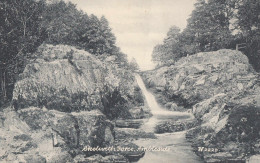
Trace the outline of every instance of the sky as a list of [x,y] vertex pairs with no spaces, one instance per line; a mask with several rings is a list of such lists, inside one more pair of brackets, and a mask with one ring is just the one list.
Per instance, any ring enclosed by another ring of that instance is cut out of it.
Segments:
[[162,42],[168,31],[171,26],[175,25],[182,29],[186,28],[186,20],[190,15],[194,7],[193,5],[196,0],[70,0],[72,3],[77,4],[77,7],[87,13],[88,15],[93,14],[100,18],[103,14],[108,20],[111,28],[117,39],[116,43],[120,48],[123,53],[127,54],[129,60],[135,58],[141,70],[146,70],[154,68],[154,64],[151,60],[151,56],[154,46]]

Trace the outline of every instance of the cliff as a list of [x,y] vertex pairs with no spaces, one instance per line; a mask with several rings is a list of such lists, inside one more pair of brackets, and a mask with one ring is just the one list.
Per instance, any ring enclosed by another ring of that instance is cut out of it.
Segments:
[[[142,98],[134,77],[131,71],[120,67],[114,63],[114,56],[108,56],[105,60],[101,60],[85,51],[77,49],[73,47],[64,45],[59,45],[55,46],[51,45],[42,45],[35,54],[36,60],[26,66],[24,72],[20,75],[20,79],[16,82],[13,94],[13,102],[16,110],[30,106],[40,107],[44,106],[48,109],[53,109],[65,112],[99,109],[109,117],[111,118],[115,118],[119,116],[127,116],[127,109],[139,104],[140,100],[142,104]],[[134,99],[138,96],[140,99]]]
[[[40,46],[34,54],[35,60],[30,61],[25,68],[15,85],[13,93],[13,101],[12,106],[5,108],[0,114],[0,130],[1,134],[0,139],[0,162],[90,162],[110,162],[114,160],[128,162],[130,158],[138,159],[143,156],[143,153],[116,152],[94,151],[84,151],[84,147],[108,147],[127,146],[129,145],[115,140],[114,120],[118,118],[136,118],[137,114],[141,116],[139,112],[135,113],[144,104],[143,97],[131,71],[115,63],[115,57],[107,55],[106,57],[99,57],[92,55],[85,51],[77,49],[73,47],[64,45],[47,45],[45,44]],[[139,146],[134,145],[136,149]]]
[[[158,100],[166,107],[173,110],[191,110],[201,125],[199,125],[187,133],[187,137],[193,141],[195,147],[213,147],[218,149],[219,153],[204,152],[200,152],[196,149],[197,153],[203,156],[207,162],[221,161],[233,158],[238,158],[243,159],[252,154],[259,153],[260,132],[260,119],[259,115],[260,111],[260,95],[259,78],[257,73],[253,69],[245,55],[238,51],[224,49],[219,51],[200,53],[182,58],[173,65],[162,67],[152,71],[144,72],[142,75],[147,86],[151,88],[158,96]],[[174,103],[178,104],[177,107]]]

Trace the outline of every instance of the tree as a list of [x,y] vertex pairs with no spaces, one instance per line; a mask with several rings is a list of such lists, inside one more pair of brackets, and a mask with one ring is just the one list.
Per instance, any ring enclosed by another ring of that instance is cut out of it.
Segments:
[[134,71],[140,70],[139,69],[139,65],[137,63],[135,58],[132,58],[129,64],[130,65],[130,69]]
[[110,54],[116,51],[117,49],[115,45],[115,41],[116,39],[111,29],[107,20],[103,15],[100,20],[94,15],[90,15],[88,27],[84,29],[83,33],[81,36],[80,41],[82,45],[85,49],[91,53],[98,55],[105,54],[103,53],[108,53]]
[[217,50],[223,48],[230,48],[232,44],[232,41],[234,38],[231,33],[230,26],[230,22],[233,17],[234,12],[235,0],[221,0],[217,1],[213,0],[198,0],[195,4],[195,8],[192,13],[187,23],[187,27],[180,34],[180,29],[177,27],[171,27],[164,40],[163,44],[155,46],[152,56],[154,61],[158,63],[163,64],[172,63],[180,58],[189,54],[194,54],[198,52],[204,51],[208,51]]
[[76,45],[81,33],[80,30],[84,29],[88,24],[88,16],[82,12],[78,10],[77,11],[76,5],[73,4],[69,2],[70,3],[66,3],[63,1],[57,1],[52,3],[47,6],[45,11],[43,14],[43,24],[42,24],[46,29],[48,36],[46,40],[47,43],[56,44],[61,44]]
[[89,52],[93,54],[100,55],[106,53],[111,54],[117,50],[115,43],[116,39],[112,31],[106,18],[103,15],[100,20],[97,16],[93,15],[93,14],[89,16],[85,13],[78,10],[74,4],[70,3],[66,3],[62,1],[57,1],[52,3],[47,6],[46,11],[43,15],[44,22],[43,25],[47,30],[48,36],[47,43],[56,44],[64,44],[76,46],[84,49]]
[[260,15],[259,17],[260,9],[260,2],[257,0],[244,0],[242,1],[236,1],[237,12],[236,16],[237,20],[237,28],[239,28],[243,33],[248,34],[249,34],[258,30],[259,30],[260,22],[259,23]]
[[230,22],[233,17],[234,8],[234,3],[230,0],[221,0],[217,1],[213,0],[209,0],[208,3],[207,8],[211,14],[210,25],[213,37],[210,43],[211,45],[211,50],[216,50],[224,48],[230,48],[230,44],[233,39],[234,39],[231,33],[230,26]]
[[177,42],[180,31],[180,28],[176,26],[172,26],[167,33],[167,35],[165,39],[164,40],[164,44],[175,44],[173,43]]
[[0,67],[1,89],[1,95],[5,102],[7,99],[11,99],[13,86],[19,72],[22,72],[26,62],[26,59],[31,58],[30,53],[34,51],[43,41],[45,38],[45,29],[40,26],[42,19],[42,15],[45,5],[45,1],[41,0],[36,2],[33,0],[22,0],[24,1],[16,0],[9,1],[7,0],[2,0],[0,3],[0,53]]
[[101,31],[100,27],[101,27],[99,19],[94,15],[93,14],[89,16],[88,26],[85,27],[85,29],[83,29],[82,34],[80,37],[79,42],[80,40],[80,45],[86,50],[93,54],[100,54],[102,48],[104,48],[101,46],[104,46],[102,41],[101,40]]
[[231,30],[229,29],[230,25],[230,21],[232,18],[232,14],[233,10],[230,9],[232,5],[231,0],[222,0],[218,1],[212,0],[204,1],[206,0],[198,0],[195,4],[195,8],[192,13],[191,17],[188,19],[188,23],[186,31],[192,34],[193,39],[193,43],[196,47],[196,52],[202,51],[217,50],[223,48],[228,48],[232,39]]
[[176,26],[172,26],[167,33],[167,35],[165,39],[164,40],[164,45],[169,56],[168,59],[175,60],[175,61],[179,59],[181,56],[181,49],[178,47],[180,47],[179,43],[180,29],[180,28]]
[[196,45],[195,40],[194,33],[192,31],[187,28],[186,29],[185,28],[181,34],[180,33],[179,39],[179,43],[181,51],[181,53],[182,57],[192,54],[194,54],[199,51],[197,44]]
[[[260,69],[260,28],[260,1],[258,0],[199,0],[194,4],[195,8],[187,22],[187,27],[180,34],[178,29],[171,28],[166,37],[163,44],[155,45],[152,56],[153,61],[159,64],[166,64],[181,57],[185,56],[188,54],[194,54],[200,52],[217,50],[225,48],[234,48],[236,44],[243,43],[247,45],[242,50],[248,57],[250,62],[258,72]],[[232,36],[232,32],[237,33]]]
[[259,66],[260,60],[260,9],[260,1],[258,0],[245,0],[241,1],[235,1],[236,3],[236,9],[237,11],[235,16],[236,20],[235,28],[240,32],[236,35],[237,41],[236,39],[236,43],[246,43],[246,48],[241,50],[248,56],[250,62],[258,72],[260,69],[260,64]]
[[163,65],[167,63],[168,60],[169,62],[169,58],[168,58],[169,56],[167,52],[167,48],[162,44],[159,44],[155,46],[152,53],[152,61],[156,63],[158,66]]
[[152,57],[153,61],[157,63],[158,65],[170,63],[179,59],[181,55],[181,49],[178,47],[180,47],[179,42],[180,29],[178,27],[174,26],[172,26],[167,33],[167,35],[163,42],[163,44],[156,45],[153,50]]
[[105,48],[102,52],[103,53],[112,53],[116,48],[115,44],[116,40],[116,39],[113,33],[112,34],[112,30],[109,26],[108,20],[103,16],[102,16],[100,20],[101,26],[101,30],[106,47]]

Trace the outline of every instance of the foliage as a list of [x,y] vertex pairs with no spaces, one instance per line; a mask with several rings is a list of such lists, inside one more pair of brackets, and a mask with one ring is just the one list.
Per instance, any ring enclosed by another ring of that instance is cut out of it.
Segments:
[[[230,115],[228,121],[226,128],[221,132],[216,136],[218,136],[224,140],[231,140],[235,142],[248,142],[246,143],[254,142],[258,139],[260,138],[259,131],[260,133],[260,120],[259,116],[260,112],[258,107],[252,106],[239,106],[232,109],[232,110]],[[224,138],[220,136],[224,131],[225,135],[229,135]]]
[[199,0],[194,4],[195,8],[187,21],[187,26],[181,33],[173,32],[172,27],[168,32],[163,44],[156,45],[152,55],[153,61],[159,64],[170,64],[182,57],[200,52],[211,51],[227,48],[228,49],[236,47],[236,44],[245,43],[247,47],[241,49],[248,57],[250,62],[258,72],[260,69],[260,50],[259,39],[260,31],[259,29],[260,25],[259,20],[260,16],[260,1],[256,0],[221,0],[217,1],[213,0]]
[[134,99],[135,105],[143,106],[144,104],[144,95],[142,93],[140,88],[136,86],[134,89]]
[[164,40],[163,44],[159,45],[157,45],[154,47],[152,56],[153,60],[154,61],[159,64],[161,63],[165,64],[172,60],[176,60],[181,57],[180,56],[179,41],[180,30],[178,27],[175,26],[171,27],[167,34],[166,38]]
[[[107,54],[116,56],[118,65],[122,67],[129,67],[126,57],[115,44],[116,39],[112,31],[106,18],[103,15],[100,19],[93,15],[89,16],[85,13],[77,9],[75,5],[70,2],[67,3],[62,0],[54,1],[50,3],[46,3],[46,0],[41,0],[37,1],[33,0],[14,0],[10,1],[6,0],[2,0],[0,3],[0,71],[1,87],[0,94],[1,100],[0,104],[9,100],[12,98],[12,92],[14,85],[19,73],[23,72],[25,66],[29,60],[35,58],[32,54],[43,42],[53,44],[65,44],[75,46],[97,55]],[[73,63],[69,58],[70,63]]]
[[35,88],[34,88],[36,93],[37,91],[37,96],[35,97],[31,97],[30,101],[29,102],[26,98],[25,100],[22,95],[19,95],[17,100],[13,100],[13,105],[16,110],[24,108],[31,106],[40,107],[46,107],[47,109],[51,109],[55,108],[57,110],[64,112],[68,112],[86,110],[92,110],[98,107],[94,105],[91,99],[91,95],[86,92],[79,90],[78,91],[70,94],[66,88],[56,89],[52,87],[49,87],[43,84],[42,85],[38,85],[45,91],[40,91]]
[[231,19],[229,7],[228,0],[217,1],[209,0],[207,3],[203,0],[199,0],[195,5],[195,9],[192,13],[191,17],[188,20],[187,30],[191,32],[194,39],[193,44],[195,44],[197,48],[195,49],[198,51],[206,51],[217,50],[222,48],[226,48],[229,46],[231,37],[231,32],[229,28],[229,23]]
[[44,20],[43,25],[46,28],[48,35],[47,43],[58,44],[64,44],[76,46],[80,47],[93,54],[102,55],[100,54],[108,53],[110,54],[116,49],[115,42],[116,39],[112,31],[107,20],[103,15],[99,21],[97,16],[93,15],[93,14],[89,16],[85,13],[77,9],[75,5],[70,2],[66,3],[63,1],[59,1],[46,6],[46,11],[43,16],[44,16]]
[[132,69],[134,71],[135,71],[139,70],[139,66],[136,61],[135,58],[132,58],[129,64],[131,70]]
[[90,18],[90,24],[81,38],[82,41],[85,46],[85,49],[90,51],[91,53],[98,54],[103,54],[105,53],[112,54],[116,47],[115,44],[115,39],[116,41],[114,34],[110,31],[112,31],[107,20],[103,15],[100,20],[100,22],[97,17],[93,15],[91,15]]
[[23,0],[25,1],[16,0],[10,1],[6,0],[2,0],[0,3],[0,67],[1,89],[0,95],[2,99],[1,102],[11,98],[12,94],[13,85],[17,77],[17,75],[23,71],[24,66],[29,58],[31,57],[30,55],[44,40],[46,36],[44,28],[43,29],[41,25],[42,19],[42,14],[44,11],[45,2],[41,0],[36,2],[33,0]]
[[112,90],[106,85],[104,85],[102,92],[100,92],[102,104],[104,106],[104,110],[103,113],[110,119],[114,119],[122,116],[122,115],[126,116],[127,115],[127,111],[126,107],[127,101],[123,98],[119,89],[120,88],[114,88],[116,89]]
[[258,0],[246,0],[240,1],[236,0],[235,3],[236,10],[237,12],[235,16],[236,21],[234,27],[238,30],[238,34],[236,36],[236,43],[246,43],[246,47],[244,49],[240,49],[248,56],[250,62],[258,72],[260,69],[260,39],[260,1]]

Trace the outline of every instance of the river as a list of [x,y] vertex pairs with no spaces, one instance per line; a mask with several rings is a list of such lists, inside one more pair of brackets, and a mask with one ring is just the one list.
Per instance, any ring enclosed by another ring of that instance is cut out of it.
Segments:
[[[156,134],[157,139],[137,139],[134,143],[140,146],[148,148],[151,147],[160,147],[164,148],[166,147],[169,149],[166,151],[146,151],[145,156],[138,161],[140,163],[156,163],[160,162],[167,163],[198,163],[203,162],[192,150],[191,144],[185,140],[185,136],[186,130],[181,132],[169,133],[160,134]],[[139,86],[141,90],[144,95],[153,116],[146,121],[141,128],[143,130],[149,132],[153,132],[156,125],[162,122],[167,121],[177,121],[175,120],[194,118],[192,114],[184,112],[177,112],[169,111],[159,105],[156,100],[154,96],[151,92],[147,90],[143,81],[139,74],[136,74],[136,79]]]

